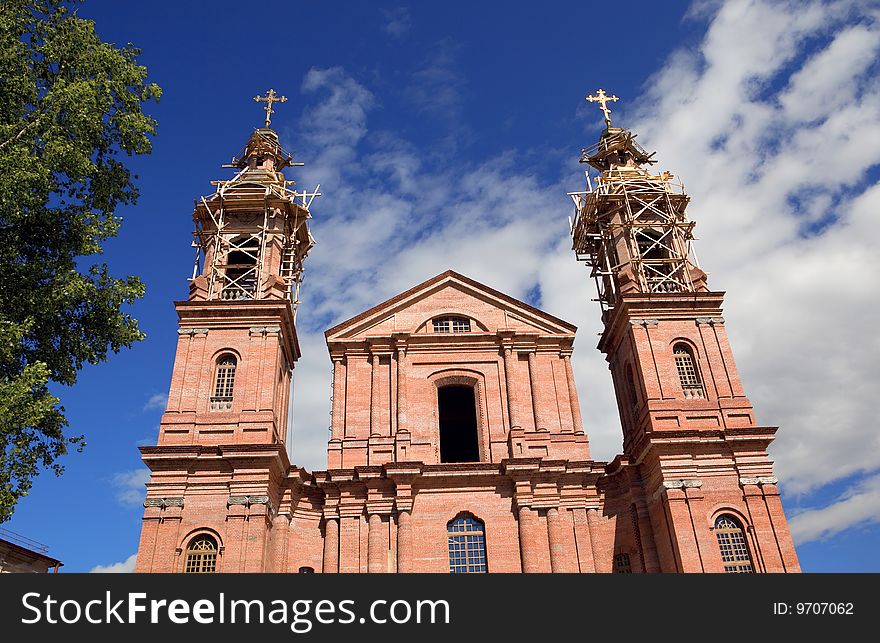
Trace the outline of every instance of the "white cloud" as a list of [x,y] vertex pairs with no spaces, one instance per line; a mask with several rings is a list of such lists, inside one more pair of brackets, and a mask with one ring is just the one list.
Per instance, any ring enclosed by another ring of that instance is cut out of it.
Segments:
[[649,83],[648,94],[639,101],[637,122],[632,123],[642,143],[658,150],[663,165],[685,178],[692,198],[691,216],[698,221],[698,251],[715,289],[728,290],[725,315],[745,387],[756,407],[759,421],[782,426],[773,449],[779,474],[789,491],[805,492],[841,477],[880,469],[880,439],[872,411],[880,349],[871,322],[879,317],[880,257],[870,243],[880,202],[880,188],[864,182],[880,161],[880,82],[870,70],[878,64],[878,19],[851,3],[734,1],[719,6],[699,49],[677,51]]
[[561,182],[548,189],[559,196],[559,216],[537,223],[533,205],[541,201],[548,187],[516,166],[513,154],[504,154],[475,167],[427,157],[424,151],[386,132],[374,133],[367,126],[367,115],[377,102],[371,92],[339,69],[309,71],[304,88],[320,100],[304,112],[299,146],[308,152],[305,183],[309,185],[330,177],[334,184],[314,206],[313,232],[318,242],[310,257],[297,320],[303,357],[296,369],[293,457],[297,463],[313,469],[325,467],[331,371],[322,333],[326,328],[447,269],[452,268],[521,298],[536,284],[542,263],[567,232],[564,186]]
[[385,20],[383,27],[385,32],[394,37],[399,38],[409,32],[412,26],[412,21],[409,9],[405,7],[400,7],[389,10],[380,9]]
[[146,493],[145,486],[150,477],[150,472],[146,467],[132,470],[115,474],[112,479],[112,482],[115,487],[117,501],[124,506],[138,506],[143,503]]
[[456,63],[459,55],[459,47],[452,41],[447,39],[436,42],[429,47],[425,57],[418,68],[409,77],[405,92],[406,98],[418,109],[431,115],[444,118],[448,124],[461,125],[457,118],[460,112],[462,96],[465,86],[465,77],[458,71]]
[[133,573],[135,569],[136,559],[136,554],[133,554],[124,561],[114,563],[107,565],[99,565],[91,569],[89,573]]
[[793,537],[798,545],[817,540],[823,540],[852,527],[869,525],[880,522],[880,476],[874,476],[853,486],[832,503],[824,507],[803,511],[792,516],[789,521]]
[[153,410],[164,410],[167,405],[168,396],[167,393],[157,393],[152,395],[144,405],[143,410],[145,412]]
[[[871,71],[878,64],[878,21],[839,3],[736,1],[702,4],[694,14],[709,22],[705,37],[696,48],[676,50],[648,83],[643,97],[626,97],[614,119],[639,133],[641,144],[659,152],[661,164],[686,180],[693,201],[689,214],[699,223],[697,249],[714,289],[728,291],[725,316],[744,386],[756,407],[759,422],[782,426],[772,453],[786,490],[802,494],[838,478],[880,469],[880,444],[872,404],[878,385],[879,343],[874,332],[880,289],[880,256],[873,247],[880,188],[865,181],[880,161],[880,86]],[[593,282],[569,250],[566,191],[581,189],[582,179],[573,161],[557,181],[543,182],[512,162],[513,152],[475,165],[447,156],[449,150],[416,150],[408,140],[368,129],[369,112],[382,106],[372,92],[340,68],[309,71],[302,89],[314,102],[304,115],[296,147],[308,165],[298,176],[325,185],[325,196],[314,203],[313,231],[318,243],[309,259],[298,318],[303,357],[296,369],[294,461],[313,470],[325,467],[331,369],[322,334],[326,328],[450,267],[520,299],[538,285],[542,308],[580,327],[573,364],[594,458],[609,459],[620,450],[621,436],[610,376],[603,356],[595,348],[600,323]]]

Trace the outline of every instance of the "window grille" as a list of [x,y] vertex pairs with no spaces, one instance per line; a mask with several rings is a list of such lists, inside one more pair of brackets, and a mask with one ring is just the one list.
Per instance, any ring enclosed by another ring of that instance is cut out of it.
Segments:
[[232,408],[232,403],[237,362],[236,358],[231,355],[225,355],[219,359],[217,366],[214,389],[213,393],[210,399],[211,410],[228,410]]
[[217,549],[216,541],[211,537],[206,535],[194,538],[190,543],[187,549],[186,556],[184,573],[216,573]]
[[702,399],[705,397],[702,383],[691,352],[689,348],[683,344],[677,344],[674,348],[674,358],[682,389],[686,399]]
[[487,573],[486,547],[483,522],[471,517],[462,516],[448,523],[448,542],[450,573]]
[[438,318],[433,320],[433,328],[435,333],[465,333],[471,331],[470,320],[466,318],[458,317],[447,317],[443,318]]
[[753,573],[753,567],[743,529],[737,520],[730,516],[725,515],[718,517],[715,523],[715,531],[726,573]]
[[614,556],[614,563],[615,573],[632,573],[631,563],[629,554],[625,553],[619,553]]

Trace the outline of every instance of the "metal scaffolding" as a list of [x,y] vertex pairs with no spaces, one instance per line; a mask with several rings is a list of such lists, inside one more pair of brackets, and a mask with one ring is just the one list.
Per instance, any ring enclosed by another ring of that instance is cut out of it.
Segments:
[[270,279],[273,275],[282,281],[285,298],[290,301],[295,316],[303,274],[303,261],[314,243],[308,227],[309,209],[315,197],[320,196],[320,185],[310,192],[293,190],[294,182],[286,180],[282,169],[303,164],[293,162],[293,156],[282,148],[273,129],[262,128],[255,131],[245,148],[228,166],[239,170],[232,179],[211,182],[216,188],[215,193],[197,201],[193,217],[195,225],[193,245],[196,250],[192,279],[205,276],[208,300],[260,299],[279,295],[272,293]]
[[656,161],[634,140],[635,136],[626,129],[607,127],[598,143],[582,151],[581,160],[599,171],[594,178],[586,171],[587,190],[569,193],[575,205],[574,219],[570,221],[573,246],[577,258],[588,265],[597,284],[600,302],[604,310],[614,306],[621,292],[661,293],[695,291],[694,268],[699,268],[692,246],[694,223],[688,220],[685,212],[689,199],[682,184],[669,173],[653,174],[646,168]]

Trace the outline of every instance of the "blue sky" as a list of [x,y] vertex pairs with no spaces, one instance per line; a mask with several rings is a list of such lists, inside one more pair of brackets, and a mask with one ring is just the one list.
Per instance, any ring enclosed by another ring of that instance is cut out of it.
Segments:
[[121,234],[107,246],[106,259],[116,275],[140,274],[148,295],[131,309],[149,338],[103,365],[84,369],[75,387],[60,391],[73,430],[87,435],[86,452],[67,456],[62,479],[43,473],[6,527],[47,544],[69,571],[130,570],[139,535],[145,474],[136,446],[154,443],[171,372],[177,330],[172,301],[184,298],[194,256],[190,244],[192,200],[213,190],[208,181],[228,176],[220,166],[239,150],[263,115],[251,97],[272,87],[289,98],[272,121],[286,146],[306,165],[293,175],[303,189],[321,183],[323,196],[313,204],[315,248],[308,259],[298,322],[304,355],[295,373],[293,459],[311,469],[325,467],[330,365],[321,335],[325,328],[450,267],[579,325],[574,368],[594,457],[610,460],[620,447],[620,431],[609,374],[593,338],[600,327],[594,287],[571,253],[566,229],[571,207],[565,193],[584,187],[578,151],[598,138],[602,115],[582,98],[601,86],[623,99],[613,106],[615,121],[638,132],[643,147],[658,151],[659,166],[682,177],[693,200],[689,213],[698,223],[697,253],[714,289],[728,291],[725,316],[741,375],[761,423],[782,427],[771,450],[805,571],[880,571],[880,440],[873,404],[878,388],[880,257],[870,242],[880,201],[877,167],[880,162],[880,19],[877,2],[774,2],[748,1],[677,3],[492,3],[124,3],[91,0],[80,8],[107,41],[135,43],[164,96],[151,110],[160,123],[152,156],[132,160],[142,194],[137,206],[125,208]]

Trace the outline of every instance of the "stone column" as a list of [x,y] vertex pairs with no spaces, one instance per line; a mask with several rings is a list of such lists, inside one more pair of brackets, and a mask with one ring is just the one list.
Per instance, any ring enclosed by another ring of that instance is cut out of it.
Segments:
[[380,368],[381,360],[378,354],[370,353],[371,371],[371,398],[370,421],[370,436],[377,436],[381,435],[381,403],[380,396],[381,392],[380,385]]
[[408,510],[401,510],[398,514],[398,573],[411,573],[414,571],[413,550],[413,537],[411,521],[411,512]]
[[287,572],[288,549],[291,517],[289,513],[283,513],[279,512],[272,520],[270,534],[270,553],[267,563],[267,571],[279,573]]
[[507,396],[509,420],[511,429],[522,429],[522,424],[518,404],[513,392],[513,364],[514,354],[511,346],[505,346],[503,349],[503,356]]
[[598,531],[599,529],[599,514],[597,508],[589,508],[587,511],[587,521],[590,539],[593,555],[594,572],[606,573],[611,571],[611,554],[604,557],[600,557],[601,548],[598,541],[599,537]]
[[579,571],[582,573],[594,573],[596,570],[595,565],[591,531],[586,508],[575,508],[573,514],[575,540],[577,548]]
[[334,365],[333,376],[333,392],[332,419],[331,440],[340,440],[344,437],[345,427],[345,401],[346,379],[346,365],[344,356],[340,355],[331,356]]
[[563,354],[562,357],[564,362],[571,410],[573,422],[573,429],[576,434],[583,434],[583,429],[582,418],[580,408],[579,401],[576,389],[570,354]]
[[270,520],[272,510],[269,498],[263,495],[248,496],[245,543],[247,543],[242,571],[251,573],[267,571],[266,566],[267,543]]
[[397,432],[407,431],[406,411],[407,375],[407,349],[405,344],[398,346],[397,353]]
[[766,477],[762,483],[762,491],[764,495],[765,504],[782,561],[782,570],[788,573],[801,571],[797,555],[790,532],[783,510],[775,477]]
[[559,508],[552,507],[547,509],[547,521],[548,537],[550,553],[551,571],[554,573],[562,573],[567,571],[565,561],[564,553],[565,527],[565,512],[560,513]]
[[244,559],[247,537],[245,530],[247,518],[245,503],[246,497],[235,496],[229,498],[228,502],[224,543],[223,565],[219,572],[235,573],[244,571]]
[[538,545],[535,532],[538,526],[538,513],[527,506],[521,506],[519,509],[519,535],[522,564],[522,571],[525,573],[536,573],[540,571],[540,558],[537,549]]
[[323,555],[323,565],[322,569],[323,573],[339,573],[339,519],[335,516],[325,516],[325,533]]
[[646,573],[660,573],[661,571],[659,556],[656,545],[656,541],[646,501],[642,497],[638,497],[635,502],[636,508],[636,516],[635,516],[641,537],[643,561]]
[[[740,484],[742,488],[742,494],[747,506],[752,525],[757,552],[750,550],[755,571],[778,572],[785,572],[780,555],[777,539],[769,516],[761,487],[760,478],[740,478]],[[748,525],[742,525],[744,529],[748,529]]]
[[545,411],[546,407],[542,398],[538,379],[537,354],[535,350],[528,352],[528,366],[535,426],[536,431],[548,431]]
[[368,573],[383,573],[387,571],[386,550],[384,543],[383,524],[381,515],[377,513],[371,513],[369,517],[368,548]]
[[694,527],[683,480],[672,480],[662,482],[660,489],[661,498],[665,501],[669,532],[668,536],[674,545],[678,568],[674,571],[689,573],[702,573],[706,571],[703,566],[699,545],[694,535]]
[[360,550],[360,532],[362,520],[362,516],[358,515],[340,515],[339,569],[340,573],[357,573],[361,572]]

